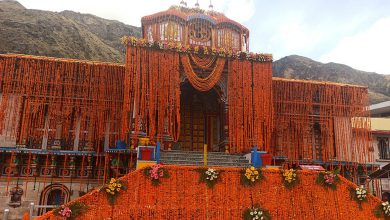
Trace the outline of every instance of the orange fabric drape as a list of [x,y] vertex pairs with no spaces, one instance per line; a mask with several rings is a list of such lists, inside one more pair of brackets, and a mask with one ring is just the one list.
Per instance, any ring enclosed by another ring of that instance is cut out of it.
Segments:
[[331,161],[343,161],[364,163],[373,161],[373,154],[370,149],[371,145],[370,121],[368,107],[368,93],[366,87],[320,82],[292,80],[273,78],[273,92],[275,115],[275,125],[273,140],[274,145],[273,150],[274,155],[286,156],[291,161],[305,160],[309,162],[316,160]]
[[271,146],[271,137],[273,125],[272,81],[272,62],[266,62],[262,63],[233,59],[229,60],[228,69],[228,115],[230,148],[230,152],[246,152],[250,150],[252,146],[257,146],[259,150],[264,150],[269,151]]

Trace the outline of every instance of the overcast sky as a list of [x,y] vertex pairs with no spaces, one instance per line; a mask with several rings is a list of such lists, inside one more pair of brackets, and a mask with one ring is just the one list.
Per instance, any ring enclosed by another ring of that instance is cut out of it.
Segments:
[[[257,0],[212,0],[215,10],[219,11],[248,27],[250,31],[250,50],[255,52],[272,53],[275,60],[293,54],[305,56],[323,62],[335,62],[345,64],[357,69],[385,74],[390,74],[390,0],[273,0],[269,1]],[[140,20],[142,16],[164,10],[175,4],[179,4],[180,0],[56,0],[19,0],[26,8],[56,11],[71,10],[83,13],[90,13],[104,18],[118,20],[130,25],[140,26]],[[198,0],[202,8],[207,8],[210,0]],[[187,0],[188,6],[194,6],[196,0]]]

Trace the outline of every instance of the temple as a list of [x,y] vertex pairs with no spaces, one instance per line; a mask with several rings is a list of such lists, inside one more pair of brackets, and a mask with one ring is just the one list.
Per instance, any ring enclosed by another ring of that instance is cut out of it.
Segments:
[[[327,168],[340,167],[347,178],[356,182],[364,183],[366,175],[373,167],[373,152],[371,141],[367,87],[326,82],[293,80],[272,77],[272,55],[249,52],[249,29],[214,10],[173,6],[167,10],[141,18],[143,38],[125,37],[121,39],[126,48],[126,64],[118,64],[13,54],[0,54],[0,94],[1,162],[0,189],[6,193],[22,189],[21,193],[28,195],[26,200],[41,205],[63,204],[101,184],[111,177],[120,177],[135,169],[142,145],[157,146],[160,153],[179,152],[189,155],[199,152],[220,155],[220,159],[253,153],[253,149],[272,156],[272,166],[295,167],[302,165],[321,165]],[[33,211],[42,214],[51,208],[41,208]],[[12,202],[26,209],[20,200]],[[11,200],[1,198],[5,205]]]

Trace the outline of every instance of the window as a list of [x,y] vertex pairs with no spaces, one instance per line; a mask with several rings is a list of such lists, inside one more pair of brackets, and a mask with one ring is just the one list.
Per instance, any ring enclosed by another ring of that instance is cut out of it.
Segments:
[[389,138],[387,137],[378,137],[377,139],[378,143],[378,147],[380,159],[390,159],[389,141]]

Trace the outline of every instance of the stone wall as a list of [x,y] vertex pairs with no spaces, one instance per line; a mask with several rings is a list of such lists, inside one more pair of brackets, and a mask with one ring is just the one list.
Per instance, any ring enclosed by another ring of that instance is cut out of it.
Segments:
[[[98,185],[96,181],[90,182],[88,186],[85,182],[81,183],[81,188],[79,183],[76,179],[71,184],[69,179],[61,180],[63,179],[54,179],[52,180],[49,178],[46,179],[40,178],[34,183],[34,178],[31,177],[28,179],[27,190],[26,192],[26,181],[23,177],[19,179],[19,187],[22,188],[24,193],[21,198],[21,206],[16,208],[9,207],[9,204],[11,197],[9,190],[16,186],[18,182],[16,178],[12,178],[8,183],[7,177],[0,177],[0,219],[2,219],[5,208],[10,210],[8,218],[10,220],[14,220],[21,219],[24,213],[29,211],[30,202],[36,205],[40,204],[41,197],[44,191],[49,191],[55,184],[58,189],[59,184],[63,184],[65,191],[69,191],[69,196],[70,200],[74,200],[75,198],[79,197],[80,193],[86,192],[91,190]],[[38,209],[34,209],[34,215],[37,215]],[[7,184],[8,186],[8,193],[7,190]]]

